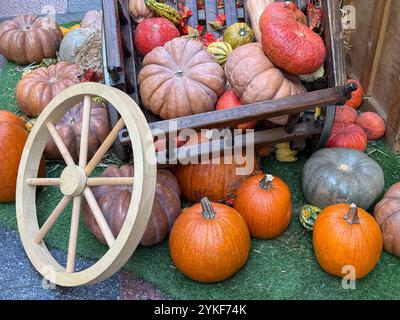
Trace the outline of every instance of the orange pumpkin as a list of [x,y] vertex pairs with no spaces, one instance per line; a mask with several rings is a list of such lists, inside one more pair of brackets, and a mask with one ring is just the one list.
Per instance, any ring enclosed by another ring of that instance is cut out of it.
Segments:
[[177,269],[190,278],[196,281],[208,283],[217,282],[227,279],[234,274],[244,265],[247,260],[250,248],[250,234],[246,223],[242,216],[235,210],[228,206],[217,203],[211,203],[207,198],[203,198],[200,203],[193,206],[183,211],[176,221],[171,231],[169,243],[171,257]]
[[381,116],[377,113],[373,112],[365,112],[358,116],[356,120],[356,124],[360,126],[365,132],[368,139],[369,140],[378,140],[384,136],[386,131],[386,126],[385,122]]
[[[0,171],[1,182],[0,195],[0,203],[15,201],[16,183],[20,159],[28,136],[23,120],[19,117],[12,113],[7,111],[0,111],[0,164],[1,162]],[[40,176],[44,176],[44,162],[42,162],[39,173]]]
[[354,267],[356,280],[365,277],[375,266],[379,260],[382,252],[383,242],[382,234],[378,225],[374,218],[365,211],[354,204],[337,204],[325,208],[318,216],[314,225],[313,238],[314,251],[318,262],[323,270],[333,275],[340,277],[345,276],[349,271],[346,266]]
[[355,82],[357,85],[357,90],[352,92],[351,97],[349,100],[347,100],[345,104],[352,107],[356,109],[358,109],[363,101],[363,89],[361,83],[356,80],[348,80],[348,84]]
[[356,122],[358,115],[357,111],[352,107],[350,106],[345,105],[341,106],[337,106],[336,108],[335,119],[334,118],[335,123],[348,123],[352,124],[356,123]]
[[271,239],[283,233],[288,227],[291,217],[291,202],[289,189],[285,182],[278,178],[271,175],[258,175],[249,178],[243,182],[237,191],[237,197],[234,203],[234,207],[245,219],[248,225],[252,237],[263,239]]

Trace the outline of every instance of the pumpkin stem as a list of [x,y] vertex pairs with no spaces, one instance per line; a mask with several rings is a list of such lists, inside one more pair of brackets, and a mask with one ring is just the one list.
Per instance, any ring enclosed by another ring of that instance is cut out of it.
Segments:
[[267,190],[271,189],[273,185],[272,186],[272,182],[274,178],[272,175],[266,174],[260,181],[259,183],[261,188]]
[[350,224],[359,224],[358,209],[356,205],[355,204],[351,204],[349,210],[345,216],[344,219]]
[[203,197],[200,202],[202,207],[202,216],[206,219],[213,219],[216,217],[216,213],[212,206],[211,202],[210,201],[207,197]]

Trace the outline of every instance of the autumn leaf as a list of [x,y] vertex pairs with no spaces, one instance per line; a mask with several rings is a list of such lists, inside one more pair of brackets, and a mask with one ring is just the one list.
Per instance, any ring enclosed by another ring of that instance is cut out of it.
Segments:
[[208,23],[216,30],[220,30],[224,28],[225,28],[226,24],[226,18],[225,14],[221,13],[216,16],[216,20]]
[[308,18],[309,26],[311,29],[318,28],[321,26],[322,22],[322,12],[321,8],[317,8],[313,3],[311,0],[309,0],[308,4],[307,5],[307,14]]
[[179,5],[179,12],[182,18],[179,22],[178,27],[179,31],[180,29],[181,34],[185,35],[188,34],[188,24],[187,22],[189,18],[193,15],[193,13],[189,8],[188,6],[184,6],[180,4]]

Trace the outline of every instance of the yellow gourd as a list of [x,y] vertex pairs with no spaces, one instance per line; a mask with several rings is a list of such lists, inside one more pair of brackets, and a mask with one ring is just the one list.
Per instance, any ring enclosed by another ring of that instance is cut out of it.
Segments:
[[265,8],[275,1],[271,0],[248,0],[246,4],[246,8],[251,21],[252,28],[254,32],[256,40],[259,42],[261,41],[261,33],[259,25],[259,20]]
[[297,161],[296,154],[297,156],[297,151],[291,150],[289,141],[285,143],[280,143],[275,146],[275,156],[278,161],[283,162],[293,162]]

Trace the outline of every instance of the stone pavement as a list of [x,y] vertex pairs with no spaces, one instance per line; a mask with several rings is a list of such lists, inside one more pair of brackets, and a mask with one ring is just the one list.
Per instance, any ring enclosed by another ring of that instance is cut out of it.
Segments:
[[[129,272],[121,271],[99,284],[73,288],[56,287],[52,289],[46,288],[42,285],[44,283],[42,276],[34,269],[26,255],[22,245],[17,231],[7,229],[0,226],[0,238],[2,239],[0,243],[0,300],[121,300],[153,300],[166,299],[166,296],[163,295],[147,281],[135,277]],[[57,260],[61,262],[66,260],[66,254],[58,250],[52,250],[52,254]],[[78,269],[92,264],[93,262],[89,260],[78,258],[76,264]]]

